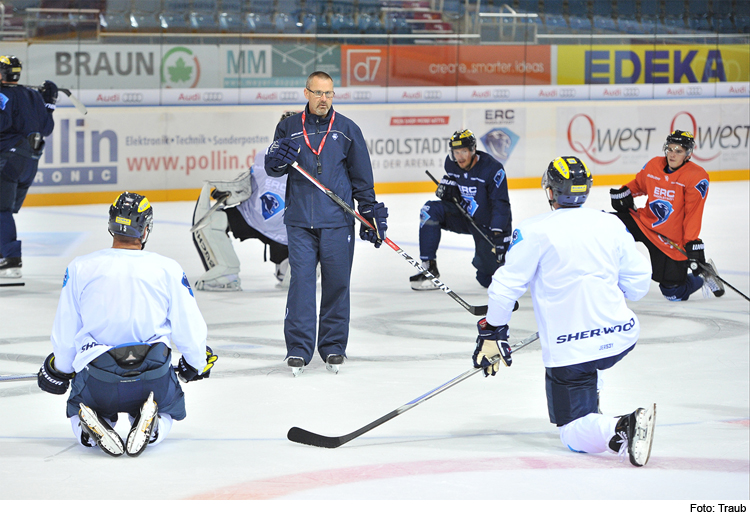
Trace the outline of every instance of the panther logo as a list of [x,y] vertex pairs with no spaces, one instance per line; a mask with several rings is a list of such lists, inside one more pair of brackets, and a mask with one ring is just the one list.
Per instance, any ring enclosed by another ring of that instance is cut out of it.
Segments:
[[267,220],[275,215],[284,208],[284,202],[279,195],[271,192],[267,192],[260,196],[263,218]]

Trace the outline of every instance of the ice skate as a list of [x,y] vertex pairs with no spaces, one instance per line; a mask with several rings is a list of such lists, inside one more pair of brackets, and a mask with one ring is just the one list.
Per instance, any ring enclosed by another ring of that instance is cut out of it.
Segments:
[[704,290],[704,296],[708,296],[711,293],[718,298],[725,294],[725,289],[723,283],[718,277],[717,269],[714,263],[711,259],[707,259],[705,267],[700,269],[699,275],[703,278],[704,282],[703,288]]
[[5,258],[0,258],[0,278],[22,278],[22,261],[21,257],[7,257]]
[[[422,291],[438,289],[438,286],[433,283],[431,279],[427,278],[424,273],[419,273],[410,277],[410,284],[412,289],[416,291]],[[436,260],[430,260],[428,261],[423,261],[422,266],[431,274],[436,278],[441,277],[436,264]]]
[[609,447],[621,456],[628,454],[631,464],[638,467],[643,466],[648,462],[651,451],[655,425],[656,405],[652,404],[649,408],[639,408],[631,414],[620,417],[615,429],[615,434],[609,442]]
[[203,291],[218,291],[222,292],[231,291],[242,291],[240,278],[237,275],[233,274],[211,279],[199,279],[195,284],[196,290]]
[[298,377],[303,371],[305,366],[305,363],[303,359],[299,357],[288,357],[286,360],[287,365],[292,369],[292,373],[294,377]]
[[151,392],[147,400],[143,405],[138,416],[134,420],[133,425],[128,435],[126,443],[126,455],[133,457],[139,456],[145,449],[151,441],[156,439],[154,435],[157,431],[159,418],[157,413],[158,409],[158,405],[153,398],[153,392]]
[[326,362],[326,369],[331,372],[335,374],[339,373],[339,367],[343,364],[344,360],[344,355],[332,354],[327,357]]
[[82,403],[80,404],[79,415],[80,421],[83,432],[87,433],[105,453],[114,457],[121,456],[124,452],[124,446],[121,438],[117,433],[106,421],[99,418],[96,412]]

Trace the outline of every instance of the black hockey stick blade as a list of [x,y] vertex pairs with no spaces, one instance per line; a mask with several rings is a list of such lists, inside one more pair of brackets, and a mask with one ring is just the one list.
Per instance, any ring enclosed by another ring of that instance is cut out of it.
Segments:
[[8,287],[21,286],[25,286],[25,282],[20,282],[8,283],[0,282],[0,287]]
[[[294,426],[288,431],[287,438],[293,442],[312,446],[332,449],[340,446],[356,438],[431,398],[484,370],[480,368],[473,368],[437,387],[357,430],[349,434],[337,437],[330,437],[317,434]],[[517,351],[540,338],[537,332],[511,347],[512,353]],[[492,358],[494,364],[501,360],[500,354]]]

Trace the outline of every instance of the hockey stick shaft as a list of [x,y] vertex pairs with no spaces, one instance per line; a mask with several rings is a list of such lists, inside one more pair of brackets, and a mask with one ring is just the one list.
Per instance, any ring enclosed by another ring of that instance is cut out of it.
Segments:
[[[496,253],[495,245],[491,239],[482,231],[476,223],[473,217],[454,199],[452,203],[455,203],[456,207],[462,214],[467,220],[477,231],[492,247],[493,253]],[[436,185],[440,184],[432,174],[427,170],[425,172]]]
[[[289,431],[287,437],[291,441],[317,447],[336,448],[364,434],[441,393],[483,370],[482,368],[473,368],[396,409],[365,426],[349,434],[338,437],[328,437],[316,434],[293,426]],[[513,352],[517,351],[540,338],[538,332],[511,347]],[[499,362],[501,358],[498,354],[491,359],[493,364]]]
[[[487,306],[472,306],[459,296],[421,265],[421,263],[407,254],[396,244],[387,237],[383,241],[397,253],[401,256],[441,290],[452,298],[465,309],[474,315],[486,315],[487,310]],[[377,236],[378,231],[370,222],[359,214],[347,203],[333,192],[323,185],[306,171],[295,161],[290,165],[295,169],[348,213],[355,217],[360,222],[375,232]]]
[[[58,87],[58,91],[66,95],[69,99],[76,109],[84,115],[87,115],[88,110],[86,106],[81,103],[76,97],[72,95],[71,91],[67,89]],[[20,85],[28,88],[35,89],[38,91],[42,91],[42,86]]]
[[27,375],[10,375],[0,376],[0,382],[24,381],[36,380],[38,376],[35,374],[31,374]]
[[[687,255],[684,249],[676,243],[664,235],[653,231],[660,239],[675,249],[679,251],[682,255],[687,256]],[[730,284],[720,276],[717,273],[716,276],[721,282],[744,298],[746,300],[750,301],[750,297],[749,297]],[[708,265],[701,262],[696,262],[697,265],[703,269],[708,272],[713,273],[713,271]]]
[[190,232],[193,233],[204,228],[210,224],[210,217],[219,209],[224,205],[230,195],[228,194],[220,197],[216,202],[197,223],[190,228]]

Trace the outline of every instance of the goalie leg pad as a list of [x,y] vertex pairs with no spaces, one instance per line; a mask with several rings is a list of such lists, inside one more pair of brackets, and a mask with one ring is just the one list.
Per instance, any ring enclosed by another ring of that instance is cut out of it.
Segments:
[[[208,226],[193,233],[194,242],[207,271],[196,281],[196,289],[207,291],[241,291],[241,283],[238,275],[240,270],[240,262],[232,246],[232,242],[227,233],[228,221],[227,214],[220,209],[212,215]],[[210,207],[209,187],[204,185],[194,213],[194,222],[203,217]]]

